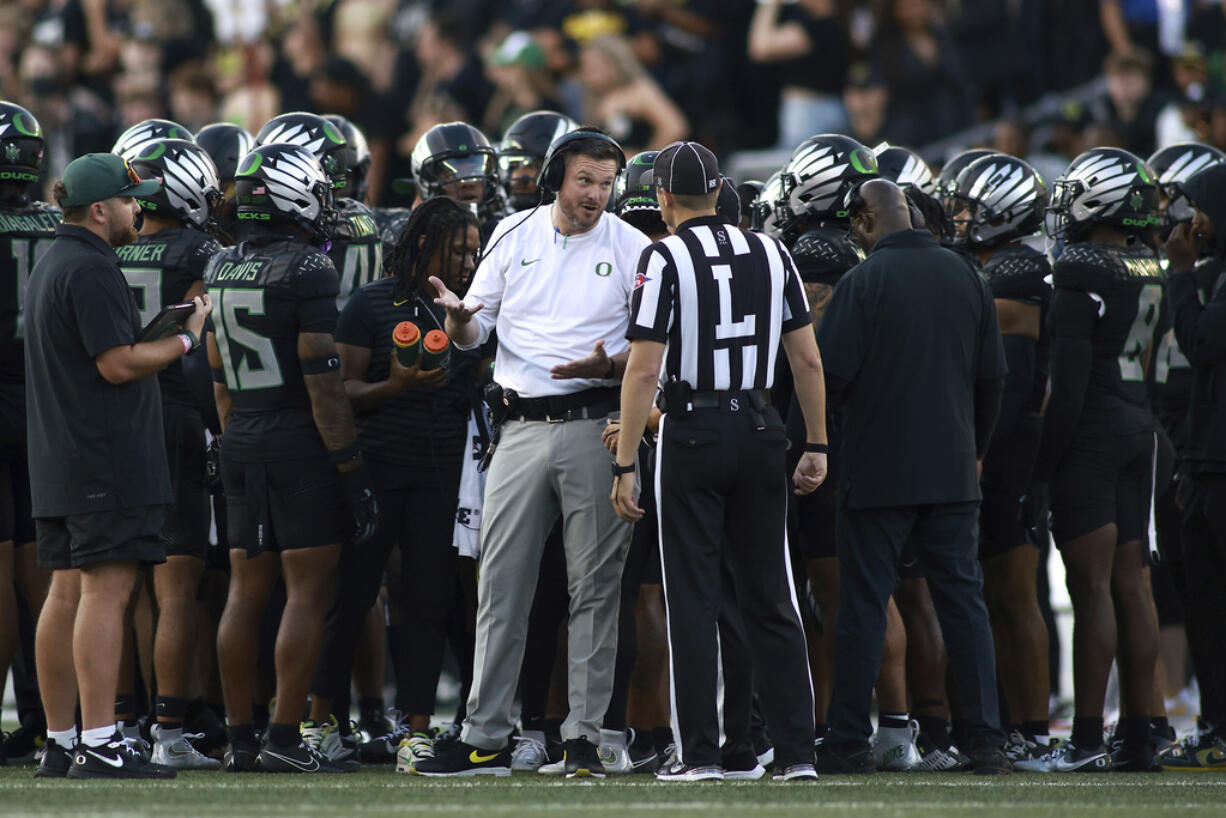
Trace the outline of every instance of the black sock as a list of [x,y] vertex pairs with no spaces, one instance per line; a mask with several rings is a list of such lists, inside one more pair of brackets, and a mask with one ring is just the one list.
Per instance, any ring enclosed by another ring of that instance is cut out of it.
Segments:
[[1103,731],[1104,721],[1102,717],[1089,717],[1075,716],[1071,738],[1078,747],[1088,750],[1096,749],[1103,744]]
[[1050,733],[1050,726],[1049,721],[1044,720],[1024,721],[1021,726],[1021,730],[1025,736],[1032,738],[1036,736],[1048,736]]
[[920,726],[921,733],[934,749],[945,751],[950,747],[949,725],[942,716],[916,716],[916,720]]
[[654,751],[654,745],[652,733],[651,729],[634,729],[634,739],[631,746],[639,752],[647,752]]
[[359,717],[363,726],[382,726],[384,717],[384,703],[381,697],[359,698]]
[[155,712],[158,722],[176,723],[181,725],[186,720],[187,702],[185,698],[166,697],[158,695],[155,700]]
[[542,720],[542,730],[548,738],[561,741],[560,730],[563,719],[549,719],[547,718]]
[[542,733],[546,733],[545,726],[545,720],[543,716],[522,716],[522,722],[524,731],[537,731]]
[[663,755],[666,751],[668,746],[673,743],[673,734],[670,727],[657,726],[652,729],[652,738],[658,754]]
[[827,723],[817,722],[815,724],[814,735],[815,739],[823,739],[826,735],[828,728]]
[[227,736],[231,745],[236,745],[240,744],[253,745],[257,744],[254,728],[250,723],[245,725],[231,725],[226,728]]
[[135,696],[130,693],[116,695],[115,707],[116,720],[123,720],[127,717],[134,716],[136,708]]
[[270,721],[270,710],[267,704],[255,704],[253,707],[253,725],[259,729],[266,729]]
[[1129,716],[1121,719],[1121,730],[1125,752],[1129,755],[1143,751],[1149,740],[1151,731],[1149,716]]
[[881,713],[879,717],[879,721],[878,725],[879,729],[884,728],[899,729],[907,727],[909,722],[907,713]]
[[292,724],[283,724],[271,722],[268,728],[269,743],[281,747],[296,747],[301,741],[301,734],[298,725]]
[[1164,716],[1155,717],[1150,720],[1151,728],[1154,735],[1164,738],[1173,739],[1174,733],[1170,725],[1168,717]]

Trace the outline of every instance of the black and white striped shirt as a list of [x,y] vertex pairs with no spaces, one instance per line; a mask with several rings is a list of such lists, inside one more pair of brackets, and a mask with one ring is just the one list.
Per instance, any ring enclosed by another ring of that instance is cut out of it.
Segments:
[[773,238],[726,225],[719,216],[694,218],[680,225],[675,234],[647,248],[639,260],[627,337],[667,343],[666,377],[686,382],[696,391],[770,389],[782,334],[808,325],[811,319],[800,280],[787,249]]

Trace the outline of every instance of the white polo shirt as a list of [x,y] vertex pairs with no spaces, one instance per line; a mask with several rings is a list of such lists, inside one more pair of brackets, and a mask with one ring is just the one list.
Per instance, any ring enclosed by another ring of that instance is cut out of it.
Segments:
[[539,208],[533,215],[514,214],[502,220],[486,244],[494,249],[482,259],[465,299],[466,305],[485,305],[474,317],[481,332],[471,348],[485,342],[493,329],[497,330],[498,345],[495,380],[527,398],[568,394],[593,387],[613,385],[617,380],[585,379],[555,380],[549,375],[552,367],[588,356],[597,340],[604,339],[604,350],[611,356],[628,351],[627,332],[633,283],[641,253],[651,243],[645,235],[609,213],[604,213],[594,229],[571,237],[555,230],[552,220],[552,206]]

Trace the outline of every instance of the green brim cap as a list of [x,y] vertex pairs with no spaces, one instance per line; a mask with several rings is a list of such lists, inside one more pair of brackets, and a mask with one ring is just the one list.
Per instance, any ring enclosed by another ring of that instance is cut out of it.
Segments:
[[157,179],[141,180],[125,159],[117,155],[108,153],[91,153],[73,160],[64,171],[62,180],[68,194],[59,203],[61,207],[82,206],[114,197],[148,197],[159,191],[161,186]]

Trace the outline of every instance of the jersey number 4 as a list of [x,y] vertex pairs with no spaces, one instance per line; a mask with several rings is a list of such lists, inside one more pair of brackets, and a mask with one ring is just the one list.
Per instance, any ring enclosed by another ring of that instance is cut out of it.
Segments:
[[238,311],[243,310],[249,315],[261,316],[265,315],[264,290],[232,288],[211,291],[214,303],[213,317],[219,352],[222,359],[227,388],[232,391],[274,388],[284,384],[272,341],[241,325],[238,319]]
[[1162,295],[1162,286],[1158,284],[1147,284],[1142,286],[1138,296],[1137,311],[1124,344],[1119,360],[1121,380],[1128,382],[1137,382],[1145,379],[1144,357],[1153,344],[1153,332],[1158,316]]

